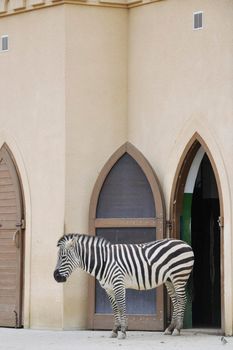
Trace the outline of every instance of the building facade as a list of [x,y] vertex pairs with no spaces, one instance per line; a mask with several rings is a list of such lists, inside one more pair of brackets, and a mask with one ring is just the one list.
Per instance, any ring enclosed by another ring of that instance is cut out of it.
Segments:
[[[231,0],[169,0],[165,1],[89,0],[1,0],[0,5],[0,250],[0,265],[1,283],[0,292],[1,326],[21,326],[33,328],[60,329],[109,328],[109,310],[99,287],[84,272],[76,271],[64,286],[56,284],[53,275],[57,254],[56,242],[63,233],[78,232],[103,235],[113,241],[143,241],[161,237],[175,237],[187,240],[194,248],[196,259],[193,281],[193,292],[187,307],[186,325],[190,327],[218,327],[227,335],[233,335],[233,246],[232,233],[233,161],[233,117],[233,63],[233,5]],[[154,292],[127,295],[131,329],[163,329],[170,313],[162,288]]]

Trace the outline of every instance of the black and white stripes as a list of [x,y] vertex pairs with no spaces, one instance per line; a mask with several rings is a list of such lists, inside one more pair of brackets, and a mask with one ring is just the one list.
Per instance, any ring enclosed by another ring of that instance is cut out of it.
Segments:
[[125,289],[129,288],[133,289],[144,290],[154,288],[164,283],[173,302],[173,314],[171,323],[164,334],[179,334],[182,325],[186,299],[185,294],[185,286],[192,270],[194,259],[193,251],[189,245],[182,241],[169,239],[140,244],[113,244],[102,238],[84,235],[74,234],[69,234],[62,237],[58,242],[59,252],[57,265],[54,274],[54,278],[59,282],[65,282],[75,268],[79,267],[98,279],[102,287],[106,290],[114,312],[115,322],[112,334],[113,337],[117,336],[118,329],[122,331],[122,337],[125,337],[126,331],[125,300]]

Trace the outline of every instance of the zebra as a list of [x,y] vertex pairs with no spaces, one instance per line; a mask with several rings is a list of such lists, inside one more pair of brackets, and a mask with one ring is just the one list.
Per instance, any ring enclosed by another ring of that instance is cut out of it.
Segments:
[[185,286],[188,280],[192,270],[194,262],[194,255],[191,247],[183,241],[172,239],[164,239],[146,243],[136,244],[112,244],[104,238],[96,236],[91,236],[83,234],[66,234],[58,240],[57,246],[59,247],[57,264],[54,273],[54,277],[57,282],[65,282],[75,268],[80,268],[96,278],[105,290],[112,306],[114,317],[114,326],[112,330],[111,337],[125,339],[127,327],[125,294],[127,289],[146,290],[154,288],[164,283],[166,287],[173,304],[173,311],[170,325],[165,330],[164,334],[169,335],[179,335],[182,327],[186,301]]

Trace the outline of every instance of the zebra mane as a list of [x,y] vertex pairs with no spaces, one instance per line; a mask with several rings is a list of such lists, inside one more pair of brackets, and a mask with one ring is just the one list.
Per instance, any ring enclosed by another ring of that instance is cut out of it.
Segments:
[[75,239],[78,241],[78,239],[82,239],[83,240],[86,236],[87,240],[92,239],[94,239],[95,242],[100,242],[104,245],[108,245],[111,244],[108,240],[102,237],[96,236],[92,236],[85,234],[80,234],[71,233],[63,235],[58,241],[57,246],[57,247],[61,247],[65,248],[71,242]]
[[74,237],[78,237],[80,235],[76,234],[70,233],[72,234],[65,234],[58,240],[57,247],[59,247],[64,246],[65,248],[66,243],[72,240]]

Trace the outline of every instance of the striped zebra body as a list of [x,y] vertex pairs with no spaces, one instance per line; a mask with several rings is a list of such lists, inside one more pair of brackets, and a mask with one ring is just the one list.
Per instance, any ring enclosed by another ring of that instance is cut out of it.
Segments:
[[164,283],[173,302],[173,314],[171,323],[164,334],[179,334],[182,325],[186,299],[185,294],[185,286],[192,270],[194,259],[193,251],[189,245],[183,241],[170,239],[158,240],[153,242],[138,244],[113,244],[102,238],[84,235],[74,234],[69,234],[62,237],[58,242],[59,252],[57,265],[54,274],[55,279],[59,282],[65,282],[75,268],[80,268],[95,277],[106,291],[113,308],[115,323],[112,334],[113,337],[117,336],[118,329],[122,331],[122,336],[124,339],[126,332],[126,321],[125,290],[128,289],[146,290],[154,288]]

